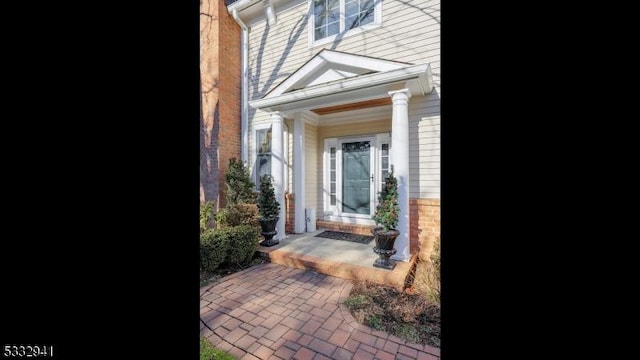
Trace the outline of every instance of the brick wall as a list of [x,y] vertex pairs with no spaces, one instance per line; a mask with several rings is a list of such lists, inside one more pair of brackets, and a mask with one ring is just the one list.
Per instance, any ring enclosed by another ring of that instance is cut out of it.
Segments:
[[432,249],[433,241],[436,237],[440,236],[440,199],[428,199],[412,198],[409,200],[410,212],[410,245],[412,254],[417,253],[421,259],[426,259],[430,254]]
[[293,193],[285,193],[285,211],[286,215],[285,228],[285,234],[293,234],[295,231],[295,201]]
[[317,229],[325,229],[333,231],[345,232],[355,234],[371,236],[372,235],[371,231],[375,226],[344,223],[336,222],[321,220],[317,220],[316,225]]
[[228,13],[223,0],[201,0],[200,31],[201,50],[200,57],[201,87],[201,146],[200,187],[201,201],[213,201],[218,209],[226,205],[225,196],[226,188],[224,176],[231,158],[239,158],[241,154],[241,136],[240,132],[241,112],[241,54],[240,50],[241,33],[239,27]]

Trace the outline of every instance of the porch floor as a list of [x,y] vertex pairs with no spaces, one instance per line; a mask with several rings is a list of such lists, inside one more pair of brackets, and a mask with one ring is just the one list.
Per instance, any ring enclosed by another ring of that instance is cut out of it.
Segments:
[[403,288],[407,277],[417,258],[414,254],[408,262],[398,262],[393,270],[388,270],[374,267],[373,263],[379,256],[373,252],[374,242],[367,245],[353,242],[314,237],[327,229],[319,229],[315,232],[299,234],[290,234],[277,245],[270,247],[259,247],[258,252],[270,262],[293,268],[311,270],[324,274],[336,277],[353,280],[365,280],[377,283],[389,285],[399,289]]

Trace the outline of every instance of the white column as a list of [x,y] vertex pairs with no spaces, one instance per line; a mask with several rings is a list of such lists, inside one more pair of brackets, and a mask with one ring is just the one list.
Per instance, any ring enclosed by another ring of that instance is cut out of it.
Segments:
[[392,98],[393,107],[392,116],[391,161],[394,170],[394,174],[398,180],[398,201],[400,210],[400,214],[397,229],[400,233],[395,242],[395,247],[397,252],[391,259],[406,261],[410,260],[409,237],[410,224],[409,219],[409,134],[408,111],[408,103],[411,93],[407,88],[402,90],[392,91],[388,93]]
[[294,139],[293,152],[294,164],[293,168],[294,178],[294,194],[295,216],[294,233],[304,233],[306,225],[305,208],[305,163],[304,159],[305,139],[305,124],[301,113],[296,113],[294,120]]
[[284,189],[284,163],[283,118],[280,113],[272,113],[271,116],[272,123],[271,156],[271,174],[273,182],[276,199],[280,205],[280,211],[279,218],[276,229],[277,233],[273,238],[277,240],[281,240],[285,238],[285,212]]

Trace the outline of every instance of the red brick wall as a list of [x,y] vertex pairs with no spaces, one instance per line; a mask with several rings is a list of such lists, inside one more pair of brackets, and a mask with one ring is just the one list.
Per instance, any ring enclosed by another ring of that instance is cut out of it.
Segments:
[[371,230],[376,226],[370,225],[363,225],[344,223],[336,222],[321,220],[317,220],[316,223],[317,230],[321,228],[333,231],[345,232],[355,234],[371,236],[372,235]]
[[432,250],[433,240],[440,235],[440,199],[428,199],[412,198],[409,200],[410,212],[410,245],[412,254],[419,254],[420,258],[424,259],[428,258]]
[[285,228],[285,234],[293,234],[295,231],[295,202],[294,195],[290,193],[285,193],[285,202],[286,206],[285,211],[286,215]]
[[241,158],[241,30],[239,26],[227,11],[223,0],[217,0],[219,7],[218,16],[219,22],[219,49],[219,100],[220,128],[218,140],[219,148],[219,171],[220,207],[224,207],[226,203],[225,198],[226,191],[225,176],[230,158]]
[[202,93],[201,98],[201,158],[200,183],[201,201],[213,201],[218,209],[226,205],[225,194],[226,190],[225,175],[230,158],[240,158],[241,142],[240,126],[241,118],[241,54],[240,50],[241,33],[238,25],[228,13],[223,0],[201,0],[200,39],[201,43],[200,64]]

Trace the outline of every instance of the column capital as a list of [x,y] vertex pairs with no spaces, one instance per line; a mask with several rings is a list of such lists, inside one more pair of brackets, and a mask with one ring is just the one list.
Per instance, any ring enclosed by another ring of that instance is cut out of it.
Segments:
[[398,90],[390,91],[389,90],[388,94],[392,99],[394,102],[403,100],[408,101],[408,100],[412,95],[409,89],[407,88],[406,88]]
[[282,122],[283,120],[283,115],[279,112],[273,112],[269,114],[272,121],[278,121]]

